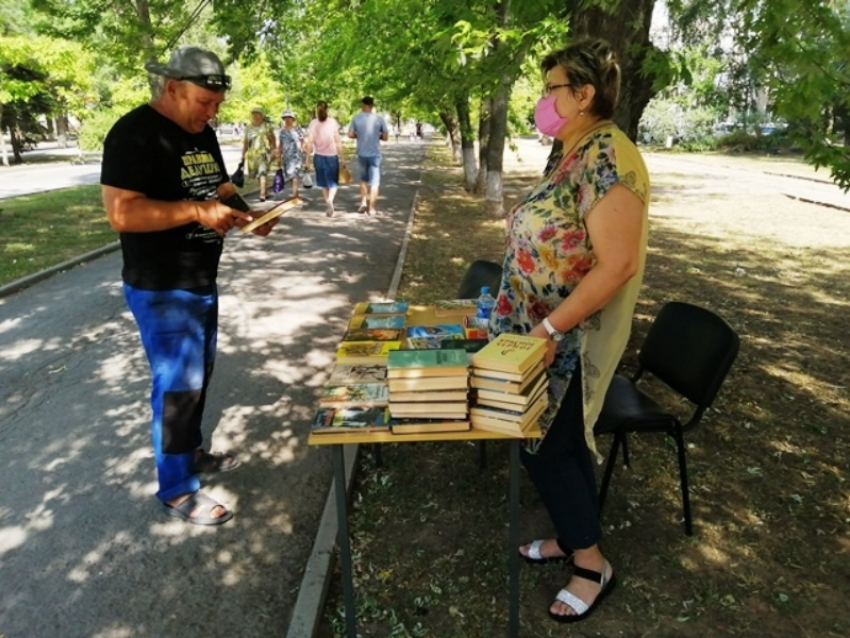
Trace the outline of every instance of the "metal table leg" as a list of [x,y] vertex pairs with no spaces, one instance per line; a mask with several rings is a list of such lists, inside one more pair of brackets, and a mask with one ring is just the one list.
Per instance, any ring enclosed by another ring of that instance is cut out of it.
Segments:
[[347,638],[357,638],[352,573],[352,565],[347,514],[347,496],[345,474],[344,445],[333,445],[334,480],[338,522],[338,544],[339,548],[346,621],[346,632]]
[[510,440],[510,469],[509,490],[510,512],[509,545],[509,593],[510,597],[509,606],[510,614],[509,635],[513,638],[519,638],[520,626],[519,620],[520,600],[520,558],[518,553],[520,526],[520,501],[519,496],[520,474],[519,469],[520,439]]

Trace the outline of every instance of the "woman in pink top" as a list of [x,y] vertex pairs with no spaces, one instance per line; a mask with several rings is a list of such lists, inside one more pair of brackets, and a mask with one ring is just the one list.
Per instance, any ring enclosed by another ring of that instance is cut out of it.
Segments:
[[334,200],[339,184],[339,175],[340,165],[345,166],[344,159],[341,163],[342,153],[342,144],[339,132],[340,126],[336,119],[328,115],[328,104],[324,101],[318,101],[316,109],[316,117],[310,123],[308,127],[307,154],[309,163],[309,158],[312,151],[316,177],[316,183],[322,190],[323,197],[326,203],[327,217],[334,217]]

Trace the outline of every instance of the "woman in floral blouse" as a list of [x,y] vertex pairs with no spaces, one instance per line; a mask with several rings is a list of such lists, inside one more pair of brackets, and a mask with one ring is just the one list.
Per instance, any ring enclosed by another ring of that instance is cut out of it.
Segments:
[[592,456],[596,453],[592,432],[609,384],[628,339],[636,299],[642,281],[646,251],[649,178],[638,149],[610,119],[619,94],[620,70],[610,46],[602,40],[582,40],[547,56],[542,63],[546,89],[534,113],[538,130],[563,142],[563,153],[551,162],[542,180],[509,214],[503,277],[490,327],[492,333],[519,333],[548,339],[549,407],[539,421],[545,438],[526,445],[521,457],[538,489],[553,522],[558,537],[525,544],[518,550],[530,563],[573,557],[574,575],[550,606],[549,614],[561,623],[584,620],[616,585],[613,569],[600,551],[601,528]]

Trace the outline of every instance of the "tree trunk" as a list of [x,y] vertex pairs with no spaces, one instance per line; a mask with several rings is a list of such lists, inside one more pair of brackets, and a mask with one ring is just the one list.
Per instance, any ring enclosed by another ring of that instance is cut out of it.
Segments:
[[576,37],[584,36],[605,38],[615,49],[621,68],[621,82],[620,99],[613,118],[616,123],[634,142],[637,138],[638,124],[645,107],[655,93],[652,88],[654,77],[643,73],[643,65],[647,55],[654,47],[649,40],[649,32],[655,0],[616,0],[608,10],[598,6],[587,6],[583,3],[571,13],[570,31]]
[[487,150],[487,169],[485,203],[485,214],[495,219],[504,216],[502,181],[503,157],[507,132],[508,105],[510,90],[510,79],[504,77],[491,96],[491,114],[489,128],[489,142]]
[[4,104],[0,103],[0,156],[2,159],[2,164],[5,166],[9,166],[9,162],[5,139],[5,133],[4,129],[2,125],[3,105]]
[[466,94],[456,100],[456,109],[461,138],[462,158],[464,173],[464,187],[467,192],[471,192],[475,189],[476,179],[476,161],[474,145],[474,132],[472,126],[469,106],[468,95]]
[[480,106],[478,135],[479,145],[479,150],[478,157],[479,161],[478,172],[474,192],[478,195],[484,195],[486,190],[487,170],[487,161],[490,136],[490,120],[491,106],[489,97],[483,97]]
[[22,163],[23,161],[21,149],[21,142],[20,138],[17,133],[15,126],[9,127],[10,139],[14,159],[14,163]]
[[461,141],[460,132],[457,121],[453,113],[448,109],[440,109],[439,116],[446,129],[452,152],[452,159],[455,164],[460,162]]

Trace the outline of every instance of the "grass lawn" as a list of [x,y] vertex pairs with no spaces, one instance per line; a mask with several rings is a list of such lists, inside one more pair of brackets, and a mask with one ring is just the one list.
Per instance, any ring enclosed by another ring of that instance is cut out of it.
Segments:
[[0,286],[80,255],[116,240],[117,235],[108,224],[101,200],[101,187],[96,184],[76,187],[0,200],[0,216],[4,231],[0,237]]
[[[742,336],[741,352],[714,406],[699,428],[687,436],[695,534],[688,538],[683,532],[675,447],[657,435],[630,438],[631,469],[616,469],[603,516],[603,549],[620,577],[620,587],[589,621],[568,629],[551,623],[546,612],[557,590],[569,580],[568,569],[562,566],[522,566],[521,636],[534,638],[551,636],[844,637],[850,635],[850,494],[847,483],[850,452],[850,402],[846,318],[850,312],[850,284],[845,271],[850,239],[850,214],[792,201],[780,194],[756,197],[726,188],[706,176],[653,172],[654,192],[647,273],[623,367],[626,374],[634,369],[636,349],[661,304],[669,300],[687,300],[710,308],[725,317]],[[384,446],[384,468],[376,468],[369,450],[363,447],[352,503],[351,523],[359,633],[365,637],[490,638],[507,634],[507,458],[505,445],[489,443],[489,468],[479,471],[475,445],[408,444]],[[503,224],[482,217],[479,201],[462,192],[459,174],[441,149],[433,146],[398,298],[422,301],[451,297],[470,260],[501,257]],[[533,486],[522,478],[522,541],[552,536],[551,525]],[[344,626],[338,573],[332,582],[321,638],[340,635]],[[506,177],[506,191],[515,199],[532,181],[539,166],[516,166]],[[665,396],[658,383],[649,383],[650,392]],[[607,453],[609,440],[600,440],[600,452]]]

